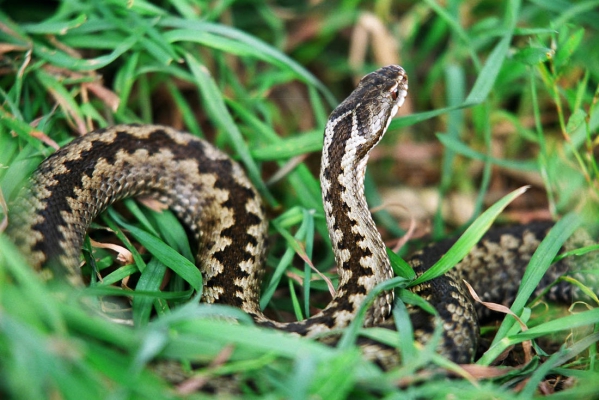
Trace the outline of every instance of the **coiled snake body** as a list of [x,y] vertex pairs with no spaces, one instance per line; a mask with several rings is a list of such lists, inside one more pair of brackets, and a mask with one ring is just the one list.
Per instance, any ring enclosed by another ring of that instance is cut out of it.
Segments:
[[[393,276],[384,245],[368,210],[364,195],[363,181],[369,152],[380,140],[407,93],[407,77],[402,67],[390,65],[365,76],[351,95],[333,111],[326,126],[320,177],[325,214],[340,277],[336,295],[321,312],[304,321],[285,323],[269,320],[259,308],[259,291],[267,225],[260,197],[239,166],[226,155],[205,141],[167,127],[151,125],[122,125],[97,130],[75,140],[45,160],[36,171],[19,207],[20,211],[13,216],[8,232],[34,267],[66,278],[75,285],[82,285],[79,269],[79,257],[86,229],[97,215],[113,202],[126,197],[143,195],[153,197],[168,205],[192,232],[199,245],[197,264],[203,275],[203,300],[210,303],[221,303],[238,307],[252,316],[260,324],[309,336],[348,325],[374,286]],[[472,303],[455,272],[414,288],[436,307],[444,320],[445,338],[441,348],[455,361],[468,362],[475,351],[478,324]],[[542,225],[519,233],[506,251],[529,254],[549,226]],[[378,297],[368,311],[365,326],[380,325],[389,316],[394,294],[389,292]],[[425,260],[431,252],[423,252],[411,262],[420,274],[433,260]],[[478,258],[490,265],[488,249],[480,244]],[[420,336],[426,336],[426,332],[425,323],[418,323]],[[412,311],[416,322],[423,312]],[[489,288],[479,288],[480,294]]]

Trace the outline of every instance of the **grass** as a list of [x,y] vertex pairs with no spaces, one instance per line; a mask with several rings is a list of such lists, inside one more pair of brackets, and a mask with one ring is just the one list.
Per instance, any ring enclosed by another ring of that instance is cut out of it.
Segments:
[[[323,128],[329,111],[353,88],[352,80],[395,58],[410,75],[409,114],[395,119],[372,162],[366,184],[371,206],[388,201],[383,189],[401,185],[399,177],[423,176],[414,189],[434,185],[440,199],[463,193],[472,211],[467,219],[447,224],[448,216],[439,205],[430,215],[432,236],[438,238],[474,225],[446,257],[458,259],[489,225],[498,212],[506,205],[495,200],[527,183],[534,187],[512,203],[499,219],[521,221],[540,210],[561,221],[531,261],[512,311],[532,323],[525,332],[508,316],[499,327],[491,348],[476,363],[486,367],[509,346],[564,330],[574,335],[558,353],[536,356],[526,365],[491,379],[479,371],[472,376],[434,354],[434,345],[416,349],[408,334],[401,337],[374,329],[369,334],[401,348],[405,363],[386,373],[362,359],[354,345],[359,323],[346,330],[339,349],[254,327],[247,316],[235,309],[198,306],[193,289],[201,283],[185,233],[171,213],[158,213],[129,200],[94,223],[100,235],[108,225],[131,252],[136,264],[110,269],[115,253],[86,245],[84,256],[105,276],[82,291],[43,281],[31,271],[4,235],[0,237],[0,393],[9,398],[176,398],[188,396],[188,388],[235,373],[239,392],[245,395],[296,398],[394,397],[527,398],[549,393],[552,398],[592,398],[597,391],[599,308],[593,303],[546,322],[531,317],[530,293],[571,232],[580,224],[597,220],[598,173],[597,150],[599,58],[597,1],[466,2],[448,1],[444,6],[432,0],[412,4],[381,1],[338,0],[308,7],[289,2],[280,7],[265,1],[196,2],[185,0],[128,3],[75,0],[35,8],[16,3],[0,11],[0,98],[0,189],[5,200],[13,199],[24,178],[56,147],[95,127],[124,122],[165,123],[206,138],[240,161],[263,197],[271,216],[271,244],[262,301],[271,313],[304,318],[327,302],[327,285],[312,272],[307,259],[335,281],[316,175]],[[110,306],[101,295],[130,295],[135,328],[115,324],[93,310]],[[148,367],[154,359],[180,361],[184,369],[195,369],[189,386],[172,387]],[[405,147],[420,149],[431,145],[440,151],[434,162],[393,160],[392,153]],[[403,233],[388,206],[374,215],[387,240]],[[358,57],[359,38],[374,35],[369,50],[384,42],[384,52]],[[449,368],[465,378],[449,380],[432,372],[435,365]],[[216,314],[240,320],[239,326],[209,318]],[[162,292],[161,284],[168,269],[177,273]],[[143,245],[153,257],[142,254],[125,234]],[[450,268],[456,260],[440,263],[430,274]],[[405,310],[396,306],[396,320],[405,322]],[[400,276],[388,285],[406,286],[407,281]],[[560,380],[559,391],[552,393],[551,385]],[[402,291],[405,301],[419,301]],[[399,52],[393,50],[393,40],[401,44]],[[125,278],[125,286],[112,286]]]

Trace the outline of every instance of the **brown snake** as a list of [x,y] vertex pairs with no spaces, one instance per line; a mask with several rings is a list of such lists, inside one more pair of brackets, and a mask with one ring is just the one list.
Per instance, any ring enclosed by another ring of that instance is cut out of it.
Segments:
[[[168,205],[191,231],[198,244],[197,265],[203,273],[203,301],[210,303],[222,303],[237,307],[251,315],[258,324],[308,336],[347,326],[353,320],[370,290],[393,275],[383,242],[366,205],[363,183],[369,151],[379,142],[408,92],[407,77],[402,67],[391,65],[366,75],[352,94],[333,111],[326,125],[320,177],[325,214],[339,274],[339,284],[334,298],[321,312],[303,321],[285,323],[269,320],[259,307],[259,290],[263,269],[267,225],[260,197],[238,164],[210,144],[193,136],[164,126],[150,125],[119,125],[89,133],[73,141],[46,159],[35,172],[8,229],[9,234],[35,268],[66,278],[75,285],[83,284],[79,270],[81,246],[87,229],[94,218],[113,202],[131,196],[150,196]],[[514,295],[518,282],[497,282],[495,290],[489,290],[488,283],[477,283],[477,278],[491,270],[504,270],[501,260],[494,260],[490,244],[503,242],[500,253],[503,260],[513,252],[524,266],[550,225],[541,224],[516,232],[505,230],[484,239],[471,255],[472,259],[451,273],[413,288],[436,308],[444,322],[444,337],[440,350],[458,362],[470,362],[476,348],[478,324],[474,307],[459,278],[464,274],[486,301],[501,301]],[[387,292],[377,298],[367,312],[365,326],[386,325],[393,301],[393,292]],[[419,275],[438,258],[439,251],[430,250],[418,254],[411,262]],[[410,309],[419,338],[430,336],[431,322],[420,310]],[[466,267],[479,260],[486,266],[484,271]],[[565,267],[557,266],[552,276],[565,272]],[[514,274],[521,276],[522,264]]]

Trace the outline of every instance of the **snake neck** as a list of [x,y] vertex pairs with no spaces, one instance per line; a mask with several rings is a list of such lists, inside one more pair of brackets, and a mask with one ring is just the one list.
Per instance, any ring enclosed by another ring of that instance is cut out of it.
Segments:
[[[364,193],[364,179],[367,161],[370,150],[375,145],[367,143],[367,139],[358,134],[355,113],[349,112],[330,119],[325,132],[323,159],[320,175],[323,201],[328,227],[339,275],[339,284],[333,304],[349,316],[356,313],[370,291],[378,284],[392,277],[392,271],[386,252],[386,248],[371,216]],[[365,322],[366,326],[377,324],[386,318],[390,311],[393,298],[392,293],[385,293],[377,298],[374,305],[368,310]],[[346,118],[353,119],[350,123],[342,121]],[[348,292],[354,295],[347,296]]]

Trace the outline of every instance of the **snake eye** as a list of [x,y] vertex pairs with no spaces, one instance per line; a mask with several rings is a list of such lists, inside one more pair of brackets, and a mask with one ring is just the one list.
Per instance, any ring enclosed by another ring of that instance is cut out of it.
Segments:
[[393,100],[397,100],[397,99],[399,95],[399,85],[396,84],[391,88],[390,93]]

